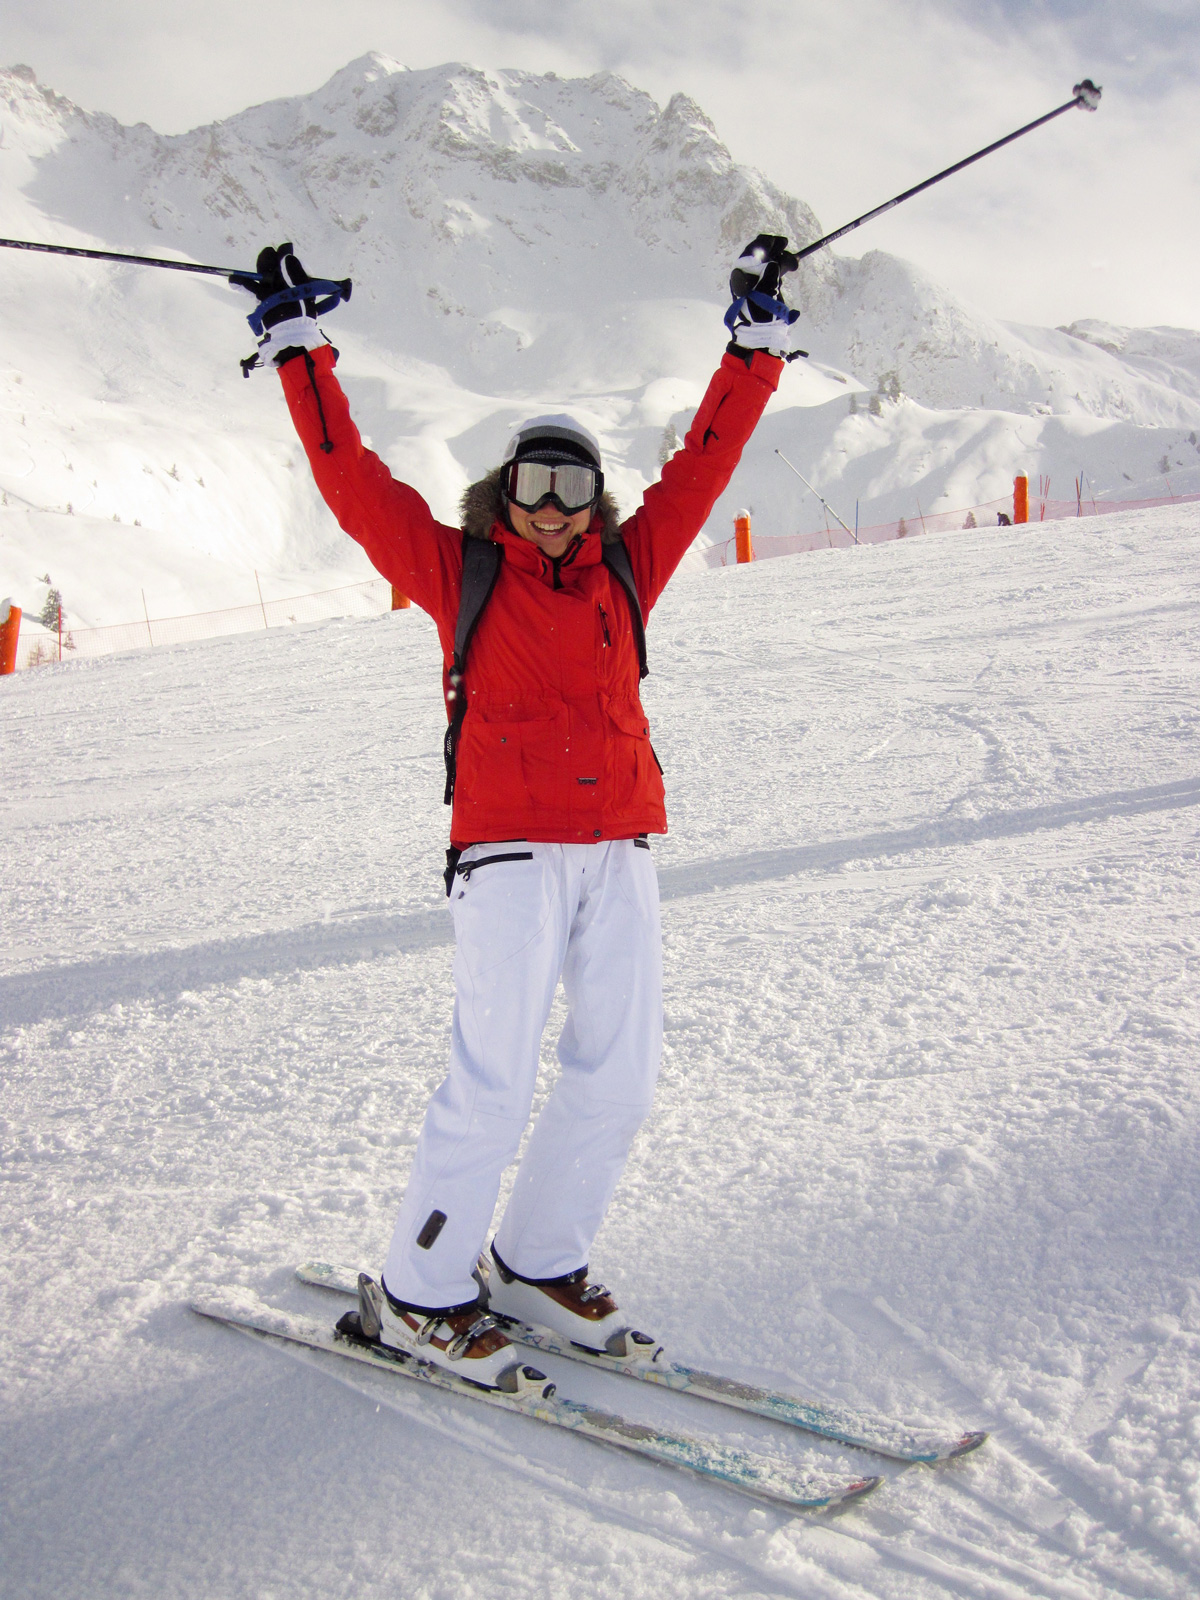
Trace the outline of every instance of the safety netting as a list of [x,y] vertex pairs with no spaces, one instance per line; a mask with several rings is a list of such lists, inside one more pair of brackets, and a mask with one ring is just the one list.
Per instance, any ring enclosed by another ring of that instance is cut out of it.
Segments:
[[[751,530],[754,559],[759,560],[826,549],[875,544],[933,532],[945,532],[1001,525],[1013,521],[1012,495],[980,505],[951,511],[921,512],[884,523],[861,526],[852,532],[829,517],[824,529],[789,535],[760,534]],[[1028,522],[1108,515],[1200,500],[1200,494],[1118,501],[1082,496],[1066,500],[1030,495]],[[713,544],[701,553],[710,569],[736,564],[735,538],[732,534],[727,540]]]
[[[141,620],[101,627],[64,626],[61,634],[23,618],[16,659],[17,671],[54,662],[177,644],[307,622],[381,614],[393,608],[397,598],[388,581],[378,578],[329,590],[205,612],[162,618],[144,616]],[[850,531],[830,518],[825,529],[782,536],[753,532],[754,559],[759,560],[826,549],[875,544],[930,533],[997,526],[1012,519],[1013,498],[1005,497],[981,505],[951,511],[923,512]],[[1029,522],[1107,515],[1200,500],[1200,494],[1118,501],[1079,496],[1066,500],[1030,495]],[[734,536],[703,549],[702,557],[710,569],[736,564]]]
[[63,625],[62,632],[22,625],[17,654],[16,670],[54,662],[187,642],[333,618],[378,615],[393,608],[393,589],[385,579],[377,578],[330,590],[199,613],[163,618],[146,616],[140,621],[88,628]]

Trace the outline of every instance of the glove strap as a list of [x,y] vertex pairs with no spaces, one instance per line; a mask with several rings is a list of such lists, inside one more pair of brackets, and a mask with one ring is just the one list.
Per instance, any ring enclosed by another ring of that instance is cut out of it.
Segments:
[[[262,337],[264,331],[263,316],[281,306],[315,298],[314,315],[319,316],[329,311],[350,298],[351,280],[336,281],[313,279],[304,283],[291,286],[265,299],[248,315],[247,320],[255,336]],[[315,297],[324,295],[324,300]]]
[[748,302],[762,310],[769,312],[773,320],[780,320],[789,325],[798,319],[799,312],[788,308],[782,300],[775,299],[757,290],[750,290],[746,295],[734,300],[724,318],[724,322],[731,334],[735,334],[735,322],[745,311]]

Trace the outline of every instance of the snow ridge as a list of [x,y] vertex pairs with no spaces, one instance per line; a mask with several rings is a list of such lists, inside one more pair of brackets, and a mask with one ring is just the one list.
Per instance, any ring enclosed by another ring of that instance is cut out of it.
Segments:
[[[571,407],[602,437],[618,499],[631,506],[654,475],[664,426],[682,432],[724,344],[720,318],[731,251],[760,229],[808,242],[822,231],[811,209],[732,157],[701,108],[681,94],[664,106],[611,72],[578,80],[454,64],[415,72],[374,51],[348,64],[315,92],[258,105],[220,122],[170,138],[73,105],[20,66],[0,72],[0,220],[7,235],[250,266],[261,244],[291,237],[313,271],[355,277],[355,297],[329,324],[364,432],[446,519],[522,413]],[[269,379],[242,384],[235,361],[249,349],[242,296],[218,282],[6,253],[0,264],[0,403],[11,425],[0,451],[0,587],[38,611],[35,575],[50,571],[76,624],[128,620],[146,602],[157,615],[251,601],[255,570],[273,595],[357,581],[368,573],[317,500]],[[763,532],[803,532],[817,511],[770,451],[783,446],[849,519],[857,501],[864,521],[990,500],[1006,492],[1016,469],[1051,475],[1060,495],[1086,470],[1092,491],[1147,496],[1200,488],[1200,335],[1174,330],[1115,330],[1085,321],[1057,330],[1012,327],[959,302],[914,266],[877,251],[857,261],[821,252],[788,285],[809,329],[813,362],[794,364],[729,495],[752,506]],[[733,500],[718,507],[708,536],[724,538]]]

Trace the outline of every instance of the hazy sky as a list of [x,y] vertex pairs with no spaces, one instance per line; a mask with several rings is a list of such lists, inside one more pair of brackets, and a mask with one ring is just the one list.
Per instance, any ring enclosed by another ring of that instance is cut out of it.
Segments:
[[1079,77],[1090,74],[1106,91],[1100,112],[1070,114],[862,231],[840,247],[853,254],[877,246],[906,256],[963,296],[1002,317],[1051,324],[1089,315],[1120,322],[1200,327],[1200,4],[1195,0],[743,0],[338,0],[290,0],[285,8],[247,7],[229,0],[105,0],[0,0],[4,64],[26,61],[50,85],[87,107],[174,133],[227,115],[257,101],[314,89],[348,61],[374,47],[415,68],[453,60],[579,75],[609,67],[664,101],[680,89],[699,100],[733,153],[811,204],[829,229],[1065,100]]

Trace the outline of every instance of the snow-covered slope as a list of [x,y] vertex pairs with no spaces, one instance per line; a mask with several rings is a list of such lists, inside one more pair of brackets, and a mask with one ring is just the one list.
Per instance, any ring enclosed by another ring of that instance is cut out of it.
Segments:
[[[433,626],[416,611],[42,669],[5,681],[0,695],[7,938],[0,970],[0,1400],[3,1600],[253,1599],[740,1600],[1187,1600],[1200,1586],[1195,1444],[1200,1357],[1197,1281],[1200,1000],[1200,506],[1042,527],[974,531],[677,578],[651,620],[647,705],[666,773],[672,835],[655,843],[665,901],[667,1050],[658,1097],[593,1256],[637,1320],[704,1362],[861,1402],[994,1428],[993,1444],[948,1471],[893,1472],[875,1499],[836,1521],[792,1519],[693,1481],[367,1375],[359,1385],[191,1318],[184,1304],[202,1285],[244,1286],[316,1316],[332,1302],[290,1280],[304,1256],[379,1263],[427,1096],[442,1074],[450,1014],[450,926],[441,884],[440,661]],[[807,1457],[810,1447],[729,1413],[564,1365],[559,1387],[645,1418]]]
[[834,511],[852,526],[857,502],[862,525],[905,518],[919,530],[921,513],[956,511],[1004,498],[1010,511],[1013,475],[1030,471],[1036,497],[1039,469],[1049,480],[1049,497],[1074,502],[1076,474],[1084,475],[1083,500],[1103,490],[1106,499],[1133,500],[1200,493],[1200,434],[1106,420],[1076,413],[1022,415],[999,409],[931,409],[908,398],[880,398],[878,416],[868,411],[861,394],[850,403],[845,394],[820,406],[769,409],[746,450],[738,476],[716,506],[708,528],[727,540],[739,507],[749,505],[759,534],[810,532],[827,524],[819,505],[774,453],[778,449],[821,489]]
[[[827,319],[817,321],[817,354],[822,344],[850,371],[884,389],[894,373],[901,389],[926,406],[995,408],[1022,414],[1042,412],[1108,418],[1157,427],[1195,427],[1200,401],[1195,351],[1200,335],[1181,333],[1172,341],[1171,330],[1121,330],[1132,337],[1125,347],[1090,336],[1088,322],[1052,330],[1003,323],[963,303],[910,263],[873,250],[858,260],[838,263],[838,290]],[[1156,349],[1158,360],[1145,360],[1142,344]],[[1164,335],[1155,347],[1152,333]]]
[[[5,235],[250,265],[261,243],[292,237],[313,269],[356,279],[354,300],[330,319],[357,414],[377,447],[447,518],[521,413],[572,406],[603,436],[618,498],[630,507],[655,474],[664,424],[684,425],[724,344],[720,319],[731,250],[759,229],[811,240],[821,226],[807,207],[732,159],[698,105],[679,94],[664,108],[611,73],[580,80],[452,66],[415,72],[372,54],[344,67],[319,91],[253,108],[222,123],[170,138],[74,107],[19,67],[0,73],[0,225]],[[367,568],[316,500],[270,375],[243,383],[235,361],[250,348],[241,294],[216,281],[2,252],[0,288],[0,589],[38,610],[37,574],[50,573],[77,624],[139,616],[143,588],[152,614],[252,601],[256,570],[271,594],[354,580]],[[935,504],[984,502],[1003,492],[1015,469],[1048,475],[1062,494],[1083,467],[1101,492],[1152,483],[1151,492],[1190,487],[1200,415],[1194,335],[1166,330],[1018,329],[962,305],[910,265],[873,251],[857,262],[824,254],[804,266],[788,292],[804,312],[815,362],[790,366],[772,410],[778,428],[830,491],[861,499],[864,522]],[[762,532],[792,532],[812,522],[777,461],[751,456],[713,526],[722,535],[734,501],[754,504]],[[879,388],[908,397],[904,409],[848,438],[842,407],[851,392]]]

